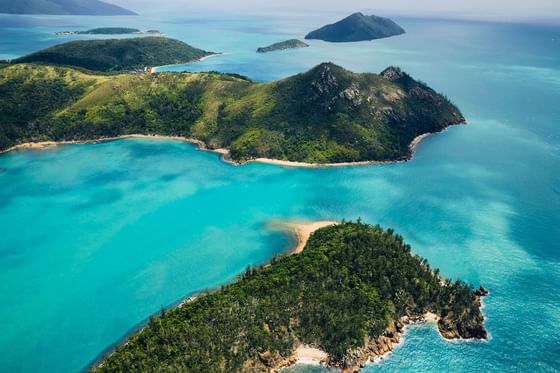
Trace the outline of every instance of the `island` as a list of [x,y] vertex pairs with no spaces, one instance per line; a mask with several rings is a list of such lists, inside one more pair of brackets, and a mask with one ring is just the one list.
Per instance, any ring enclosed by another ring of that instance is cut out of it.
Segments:
[[355,13],[333,24],[327,25],[309,33],[304,39],[316,39],[331,42],[349,42],[366,41],[384,38],[404,34],[406,31],[390,19],[376,16],[375,15],[367,16],[361,13]]
[[49,64],[69,66],[103,72],[121,72],[142,69],[153,66],[186,63],[201,59],[214,53],[195,48],[181,41],[163,37],[152,36],[127,39],[85,40],[73,41],[57,45],[15,60],[15,63],[27,63],[31,62]]
[[124,8],[98,0],[37,0],[31,1],[15,0],[0,0],[0,13],[17,14],[34,14],[57,15],[82,15],[105,16],[130,15],[137,15],[136,13]]
[[257,49],[257,52],[262,53],[266,53],[270,52],[283,50],[290,49],[304,48],[309,47],[309,45],[297,39],[291,39],[289,40],[272,44],[266,47],[261,47]]
[[[207,73],[101,74],[65,67],[20,63],[0,66],[0,150],[6,151],[24,147],[28,143],[97,141],[133,135],[164,136],[195,142],[201,147],[221,152],[226,159],[239,164],[250,161],[269,162],[292,166],[323,166],[405,161],[412,157],[415,145],[425,136],[442,131],[451,125],[467,123],[460,110],[444,96],[395,67],[386,68],[381,74],[354,73],[332,63],[323,63],[306,72],[269,83],[257,83],[238,75]],[[75,60],[59,59],[59,63],[70,63],[112,70],[111,65],[101,60],[94,66],[83,64],[90,56]],[[142,58],[140,62],[133,60],[129,65],[157,64],[158,60]]]
[[440,278],[438,269],[432,269],[426,260],[411,253],[411,247],[405,243],[402,236],[378,226],[371,226],[358,221],[324,227],[314,232],[301,253],[273,258],[269,264],[248,269],[234,282],[219,289],[192,296],[178,306],[151,317],[147,325],[90,368],[94,372],[138,371],[227,372],[273,372],[297,362],[298,357],[311,357],[347,372],[357,372],[368,362],[380,358],[395,347],[408,323],[433,320],[445,339],[486,339],[487,335],[481,310],[481,297],[487,294],[485,287],[474,289],[467,283]]
[[157,30],[149,30],[144,32],[140,30],[135,28],[117,27],[104,27],[102,28],[96,28],[84,31],[68,31],[56,32],[55,35],[63,36],[74,35],[110,35],[133,34],[148,34],[152,35],[156,34],[161,35],[163,34]]

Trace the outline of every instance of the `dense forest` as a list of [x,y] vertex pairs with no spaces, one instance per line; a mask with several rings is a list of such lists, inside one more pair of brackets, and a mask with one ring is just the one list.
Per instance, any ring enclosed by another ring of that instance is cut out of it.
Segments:
[[297,39],[292,39],[276,43],[275,43],[265,47],[261,47],[256,50],[260,53],[265,53],[283,50],[289,49],[293,49],[304,48],[309,47],[309,45]]
[[379,160],[402,160],[410,156],[409,146],[415,137],[424,134],[438,132],[450,125],[466,122],[460,112],[448,99],[396,68],[388,68],[380,74],[356,74],[330,63],[324,63],[306,72],[271,83],[256,83],[237,75],[213,73],[173,73],[104,75],[89,73],[68,68],[28,64],[0,65],[0,151],[20,143],[42,141],[83,141],[129,134],[156,134],[196,138],[212,149],[227,148],[233,161],[242,161],[262,157],[294,161],[325,163]]
[[430,311],[440,315],[445,322],[440,322],[440,330],[452,327],[459,332],[454,336],[486,338],[477,294],[467,283],[443,281],[424,259],[412,254],[410,246],[403,242],[403,238],[391,231],[357,222],[344,222],[339,225],[320,229],[312,235],[303,252],[299,254],[274,258],[269,265],[248,269],[237,281],[218,290],[200,295],[194,300],[150,318],[148,325],[104,360],[101,366],[93,369],[98,372],[130,371],[237,372],[243,371],[264,372],[292,354],[297,346],[302,343],[319,347],[329,354],[332,364],[346,368],[351,362],[347,358],[352,351],[363,346],[367,338],[376,338],[382,335],[387,327],[406,315],[420,314]]
[[125,39],[85,40],[72,41],[51,47],[14,60],[15,63],[27,63],[32,62],[73,67],[95,71],[106,72],[122,72],[149,67],[190,62],[212,54],[212,53],[191,46],[179,40],[156,36]]

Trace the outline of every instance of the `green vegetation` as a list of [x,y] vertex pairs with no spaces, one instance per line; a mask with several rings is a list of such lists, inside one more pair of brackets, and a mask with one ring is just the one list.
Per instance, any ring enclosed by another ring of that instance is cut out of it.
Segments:
[[147,67],[191,62],[213,53],[198,49],[180,41],[163,37],[143,37],[141,38],[97,40],[74,41],[60,44],[15,60],[14,63],[27,63],[34,62],[75,67],[95,71],[110,72],[128,71]]
[[359,347],[364,346],[366,337],[377,338],[391,325],[397,323],[402,316],[434,312],[476,338],[486,338],[477,294],[467,285],[461,282],[442,281],[426,260],[412,254],[400,235],[358,222],[323,228],[313,234],[302,253],[273,259],[270,265],[248,269],[239,280],[216,291],[201,295],[195,300],[151,318],[146,328],[134,335],[94,370],[98,372],[132,371],[161,372],[266,372],[281,359],[289,357],[300,343],[318,346],[330,355],[331,363],[344,367],[353,364],[349,356]]
[[275,43],[266,47],[261,47],[257,49],[257,52],[262,53],[264,53],[276,51],[289,49],[304,48],[309,47],[309,45],[297,39],[291,39],[286,41]]
[[409,144],[416,136],[440,131],[450,125],[465,122],[459,110],[445,98],[396,68],[389,68],[381,74],[356,74],[327,62],[301,74],[270,83],[256,83],[239,76],[214,73],[178,73],[95,75],[61,67],[19,64],[0,69],[0,149],[27,142],[46,141],[88,140],[130,134],[153,134],[190,137],[201,140],[210,148],[229,148],[232,159],[242,161],[257,157],[320,163],[373,160],[400,160],[410,156]]
[[67,15],[136,15],[136,13],[118,6],[97,0],[7,0],[0,0],[0,13],[19,14],[44,14]]
[[353,42],[380,39],[402,34],[406,31],[393,21],[387,18],[378,17],[373,15],[367,16],[361,13],[355,13],[340,21],[323,27],[308,34],[304,39],[317,39],[332,42]]
[[128,34],[141,33],[141,30],[135,28],[115,27],[105,27],[101,28],[96,28],[84,31],[70,31],[56,32],[56,35],[111,35]]

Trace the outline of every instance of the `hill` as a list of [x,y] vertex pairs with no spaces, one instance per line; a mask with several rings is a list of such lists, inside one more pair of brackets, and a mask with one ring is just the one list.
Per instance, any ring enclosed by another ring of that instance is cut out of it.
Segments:
[[351,42],[371,40],[390,37],[405,33],[405,30],[391,20],[387,18],[378,17],[373,15],[367,16],[360,13],[355,13],[336,23],[327,25],[317,30],[310,32],[304,39],[317,39],[332,42]]
[[[439,316],[438,329],[449,338],[486,338],[480,306],[480,297],[486,290],[475,291],[463,282],[443,281],[430,267],[426,260],[412,254],[400,235],[358,222],[347,223],[318,230],[311,237],[302,253],[273,259],[270,265],[249,269],[235,282],[216,291],[200,295],[195,300],[151,318],[147,326],[105,359],[95,372],[136,371],[213,372],[267,372],[290,363],[297,346],[304,344],[318,347],[327,353],[329,364],[343,369],[347,372],[355,372],[371,357],[377,357],[390,350],[407,320],[432,312]],[[450,327],[455,333],[448,334]]]
[[96,71],[109,72],[128,71],[138,69],[142,69],[147,66],[155,66],[191,62],[213,53],[195,48],[178,40],[161,37],[140,37],[127,39],[89,40],[73,41],[57,45],[15,60],[14,63],[24,63],[35,62],[76,67]]
[[276,51],[289,49],[304,48],[309,47],[309,45],[297,39],[291,39],[286,41],[275,43],[266,47],[261,47],[257,49],[257,52],[262,53],[264,53]]
[[0,69],[0,150],[17,144],[36,141],[83,141],[130,134],[155,134],[195,138],[211,149],[228,148],[233,160],[241,162],[260,157],[303,162],[324,163],[363,161],[390,161],[407,159],[411,154],[410,144],[417,136],[440,131],[450,125],[466,122],[459,110],[443,96],[396,68],[390,68],[379,74],[356,74],[330,63],[324,63],[304,73],[269,83],[256,83],[237,76],[215,73],[177,73],[98,75],[59,67],[19,64]]
[[0,13],[17,14],[41,14],[64,15],[97,15],[102,16],[121,15],[136,15],[136,13],[118,6],[97,0],[6,0],[0,0]]

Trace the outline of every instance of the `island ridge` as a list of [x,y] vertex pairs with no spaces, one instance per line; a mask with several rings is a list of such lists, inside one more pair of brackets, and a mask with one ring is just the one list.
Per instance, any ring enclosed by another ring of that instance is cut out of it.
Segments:
[[261,47],[256,50],[260,53],[265,53],[289,49],[293,49],[304,48],[309,47],[309,45],[297,39],[291,39],[289,40],[272,44],[266,47]]
[[186,63],[201,59],[214,53],[195,48],[181,41],[159,36],[150,36],[125,39],[83,40],[71,41],[48,48],[14,60],[13,63],[38,63],[67,66],[102,72],[122,72],[140,69],[153,66]]
[[317,39],[329,42],[352,42],[374,40],[404,34],[405,30],[388,18],[378,17],[374,15],[368,16],[361,13],[355,13],[333,24],[327,25],[308,34],[304,39]]
[[82,15],[105,16],[130,15],[136,15],[136,13],[122,7],[98,0],[6,0],[0,0],[0,13],[17,14],[34,14],[57,15]]
[[356,74],[331,63],[324,63],[304,73],[269,83],[257,83],[237,75],[210,73],[105,74],[90,73],[69,68],[27,64],[3,65],[0,69],[0,151],[25,143],[99,140],[135,134],[169,136],[190,139],[209,149],[227,149],[229,159],[236,162],[245,162],[255,159],[268,159],[316,164],[381,161],[401,161],[411,158],[412,147],[419,137],[441,131],[451,125],[466,123],[460,111],[446,98],[393,66],[378,74]]

